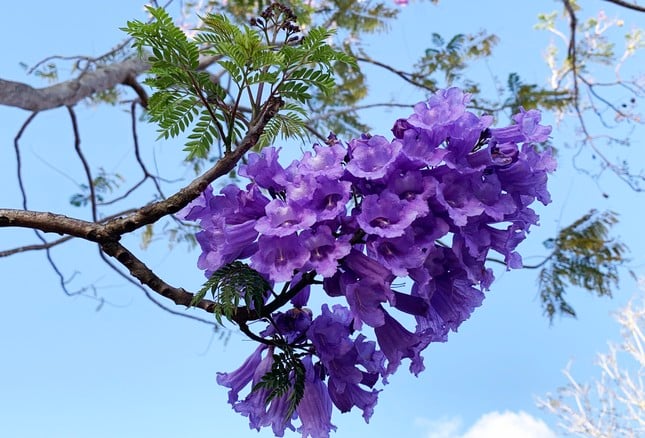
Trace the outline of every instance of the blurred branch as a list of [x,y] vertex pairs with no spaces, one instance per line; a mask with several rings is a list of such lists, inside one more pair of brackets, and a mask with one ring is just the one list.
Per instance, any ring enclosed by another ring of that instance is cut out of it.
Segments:
[[373,59],[367,57],[357,56],[356,59],[357,61],[371,64],[377,66],[393,73],[401,78],[405,81],[411,84],[420,88],[431,92],[435,92],[437,90],[432,89],[424,84],[417,81],[413,79],[414,75],[410,73],[397,69],[389,65]]
[[603,0],[628,9],[629,9],[640,12],[645,12],[645,6],[641,6],[636,4],[621,0]]
[[642,300],[642,284],[641,294],[635,304],[633,299],[626,307],[618,312],[616,316],[621,328],[622,343],[618,345],[610,344],[608,353],[598,355],[597,365],[601,374],[588,383],[579,382],[570,371],[570,363],[563,372],[567,380],[566,385],[557,389],[556,394],[547,394],[546,398],[537,400],[538,406],[557,416],[560,421],[559,426],[567,433],[591,438],[619,437],[633,438],[642,437],[645,432],[645,420],[643,416],[643,406],[645,406],[645,385],[642,378],[645,371],[645,336],[642,331],[645,324],[645,307]]
[[37,244],[27,245],[6,250],[0,251],[0,258],[5,257],[24,252],[47,249],[58,245],[66,242],[74,238],[73,236],[65,236],[65,237],[52,241],[41,244]]
[[133,185],[123,194],[111,200],[99,202],[98,204],[103,206],[113,204],[126,198],[145,182],[146,180],[151,179],[161,199],[166,197],[163,192],[159,183],[159,177],[149,172],[141,156],[138,138],[137,127],[136,109],[137,103],[132,101],[130,109],[131,129],[135,159],[143,174],[143,177],[138,182]]
[[[570,72],[572,76],[573,99],[572,106],[584,137],[580,142],[580,148],[574,159],[574,168],[591,176],[592,172],[585,167],[580,167],[576,164],[575,160],[585,147],[590,147],[593,152],[594,158],[599,157],[601,164],[601,172],[606,169],[611,171],[629,186],[633,190],[638,192],[642,191],[645,177],[643,173],[633,173],[624,165],[618,164],[608,156],[604,150],[597,144],[600,138],[604,138],[607,143],[627,144],[628,137],[622,140],[608,134],[600,136],[593,134],[589,129],[584,112],[591,109],[605,127],[609,128],[594,100],[600,102],[615,112],[616,117],[636,123],[642,123],[638,117],[629,115],[603,97],[598,94],[594,88],[596,84],[591,80],[583,76],[585,66],[581,60],[578,51],[582,49],[577,46],[578,18],[576,14],[576,7],[571,0],[562,0],[569,23],[569,33],[566,64],[558,75],[560,79],[558,83]],[[587,88],[590,97],[588,108],[583,108],[580,93],[580,84],[584,84]],[[636,91],[631,89],[619,78],[617,82],[613,84],[603,83],[603,86],[620,84],[631,91],[635,95],[639,95]],[[639,6],[624,2],[610,1],[626,8],[630,5],[643,9]],[[582,52],[582,59],[589,61],[589,55]],[[636,89],[641,89],[636,83]],[[556,32],[553,28],[549,30]]]

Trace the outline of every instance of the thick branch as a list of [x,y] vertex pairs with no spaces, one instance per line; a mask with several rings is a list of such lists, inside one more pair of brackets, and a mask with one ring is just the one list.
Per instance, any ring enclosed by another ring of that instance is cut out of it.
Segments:
[[[140,260],[126,248],[122,245],[115,241],[101,244],[101,249],[106,254],[114,258],[121,264],[126,267],[131,275],[152,290],[173,301],[175,304],[189,307],[194,295],[182,288],[176,288],[166,283],[151,270]],[[212,314],[217,303],[209,300],[203,299],[193,306],[203,309]]]
[[[53,241],[47,242],[40,244],[34,244],[22,246],[0,251],[0,258],[5,257],[24,252],[30,251],[45,250],[66,242],[74,238],[74,236],[69,235]],[[123,216],[130,213],[136,211],[136,209],[129,209],[113,215],[108,216],[102,219],[99,223],[104,223],[112,219]]]
[[[86,221],[52,213],[9,209],[0,209],[0,227],[20,227],[68,235],[99,243],[102,250],[125,266],[132,276],[154,291],[180,305],[189,306],[194,295],[181,288],[176,288],[167,284],[128,250],[118,242],[122,235],[154,222],[167,215],[177,212],[202,193],[208,184],[231,171],[246,152],[256,145],[266,125],[278,112],[284,103],[280,97],[272,96],[265,104],[256,118],[252,121],[248,132],[237,148],[218,161],[214,166],[181,190],[167,199],[144,207],[124,218],[116,218],[104,224]],[[208,300],[202,300],[194,306],[212,313],[216,304]]]
[[47,87],[37,89],[27,84],[0,79],[0,105],[15,107],[31,111],[42,111],[65,106],[72,106],[97,92],[108,90],[119,84],[124,83],[149,69],[148,63],[138,58],[131,58],[124,61],[100,67],[94,71],[86,72],[77,78]]
[[45,232],[51,232],[59,234],[65,234],[96,242],[98,242],[99,231],[104,227],[99,224],[48,212],[29,211],[13,209],[0,209],[0,227],[19,227],[39,230]]
[[166,199],[143,207],[135,213],[123,218],[117,219],[106,224],[104,232],[109,236],[119,236],[155,222],[167,215],[176,213],[202,193],[208,185],[218,178],[229,173],[243,156],[247,152],[256,145],[266,125],[277,113],[283,105],[283,100],[277,97],[272,97],[267,102],[257,119],[251,122],[251,127],[244,138],[236,149],[219,160],[215,165],[178,192]]

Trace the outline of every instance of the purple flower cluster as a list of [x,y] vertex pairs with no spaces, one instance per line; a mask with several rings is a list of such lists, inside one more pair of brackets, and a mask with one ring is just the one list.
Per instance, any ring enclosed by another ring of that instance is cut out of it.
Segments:
[[[365,135],[344,145],[331,135],[327,146],[318,145],[285,168],[278,162],[278,149],[268,148],[250,157],[239,173],[251,181],[244,190],[230,184],[214,197],[210,188],[182,213],[186,219],[200,221],[202,230],[196,236],[203,250],[197,265],[209,275],[228,263],[244,259],[273,284],[286,281],[285,292],[308,272],[330,297],[343,297],[346,305],[324,306],[316,317],[305,306],[311,292],[306,288],[293,297],[291,310],[273,313],[270,327],[261,334],[267,339],[278,337],[300,352],[306,372],[304,396],[290,419],[285,415],[288,393],[266,404],[266,389],[255,390],[239,401],[240,390],[256,383],[272,368],[274,345],[261,345],[236,372],[218,374],[218,383],[230,388],[229,401],[236,411],[248,417],[252,428],[271,426],[278,437],[299,418],[301,436],[326,437],[334,427],[331,423],[332,404],[343,413],[357,406],[368,421],[378,398],[374,385],[396,371],[403,359],[410,359],[410,371],[416,375],[424,369],[421,353],[430,343],[446,341],[449,330],[455,331],[481,303],[494,275],[484,264],[491,249],[502,255],[509,269],[521,267],[521,256],[514,250],[539,218],[529,206],[536,199],[546,205],[550,200],[546,186],[547,174],[556,168],[550,152],[538,153],[531,143],[547,141],[551,128],[539,124],[540,114],[535,109],[514,115],[512,126],[491,129],[492,116],[477,116],[465,109],[470,97],[455,87],[437,92],[426,102],[417,104],[410,118],[397,120],[392,130],[394,139]],[[406,293],[392,285],[399,276],[412,285]],[[409,329],[399,321],[404,313],[417,322]],[[369,326],[376,340],[369,340],[360,330]]]

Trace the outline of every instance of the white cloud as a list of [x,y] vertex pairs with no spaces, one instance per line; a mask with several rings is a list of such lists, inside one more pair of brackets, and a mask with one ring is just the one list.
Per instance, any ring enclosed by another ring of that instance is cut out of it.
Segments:
[[541,420],[534,417],[524,412],[516,413],[507,411],[503,413],[495,412],[488,413],[482,416],[461,438],[556,438],[556,434]]
[[418,419],[416,423],[427,430],[426,438],[556,438],[556,434],[541,420],[521,411],[519,413],[507,411],[501,413],[496,411],[482,415],[465,433],[459,433],[462,421],[458,418],[436,420]]
[[458,432],[461,427],[462,423],[461,419],[454,417],[456,418],[434,420],[422,419],[417,419],[416,424],[424,429],[428,431],[425,437],[428,438],[455,438],[458,436]]

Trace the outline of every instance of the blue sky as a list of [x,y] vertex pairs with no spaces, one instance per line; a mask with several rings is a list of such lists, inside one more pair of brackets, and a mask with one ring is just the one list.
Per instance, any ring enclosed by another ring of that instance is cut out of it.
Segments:
[[[31,437],[154,437],[272,436],[268,431],[249,431],[245,419],[233,413],[226,403],[226,391],[215,384],[215,372],[235,370],[255,345],[234,333],[226,343],[207,326],[164,313],[98,262],[97,249],[86,242],[73,242],[53,252],[62,269],[68,274],[78,272],[72,284],[79,287],[91,284],[110,302],[97,311],[97,301],[64,296],[42,253],[25,253],[0,260],[0,274],[3,280],[3,304],[0,309],[0,436]],[[571,295],[579,319],[558,319],[551,327],[540,312],[534,271],[497,272],[497,277],[483,305],[447,343],[430,346],[425,355],[426,371],[416,379],[402,368],[380,395],[379,404],[368,426],[357,412],[334,416],[338,438],[358,435],[439,438],[483,438],[491,422],[522,424],[548,438],[533,417],[540,418],[555,430],[554,419],[536,408],[534,399],[566,382],[559,371],[573,359],[573,374],[584,380],[594,375],[594,354],[604,350],[607,339],[617,339],[617,327],[610,315],[636,292],[635,282],[625,275],[619,294],[612,300],[594,298],[573,289]],[[543,81],[549,73],[540,58],[550,36],[532,30],[537,13],[557,6],[554,2],[527,2],[523,8],[506,9],[509,2],[444,1],[437,7],[421,2],[406,7],[387,35],[377,35],[367,43],[370,55],[403,67],[412,63],[428,43],[431,31],[448,35],[486,28],[502,37],[496,56],[477,69],[493,91],[492,71],[503,81],[509,71],[519,71],[527,81]],[[5,4],[0,21],[3,58],[0,62],[0,77],[43,85],[36,77],[26,78],[18,62],[32,64],[50,55],[100,55],[122,39],[119,29],[127,20],[144,17],[140,3],[122,0],[102,3],[46,2]],[[644,258],[639,197],[609,176],[602,179],[598,188],[587,176],[571,171],[571,152],[562,147],[561,166],[550,185],[554,203],[539,210],[542,224],[520,248],[527,261],[545,253],[540,243],[591,208],[611,209],[622,214],[617,232],[632,247],[632,270],[642,275]],[[21,142],[30,207],[89,218],[88,212],[71,208],[67,201],[82,178],[82,168],[66,154],[73,146],[66,110],[56,110],[38,115]],[[137,171],[127,160],[131,150],[128,114],[116,108],[80,104],[78,111],[83,146],[92,161],[127,176]],[[140,250],[136,237],[126,242],[170,283],[195,290],[203,280],[195,265],[197,255],[180,246],[170,251],[165,241],[154,242],[147,251]],[[19,208],[20,201],[15,174],[13,136],[29,114],[0,106],[0,206]],[[178,163],[182,159],[181,144],[155,142],[154,128],[141,126],[140,139],[145,154],[156,159],[162,174],[172,179],[190,176]],[[424,97],[385,72],[376,72],[371,85],[377,99],[393,96],[413,104]],[[409,111],[372,111],[369,116],[376,133],[386,135],[392,122]],[[29,231],[0,229],[0,250],[35,241]],[[553,132],[554,144],[573,143],[573,123],[566,122]],[[634,138],[629,157],[635,163],[643,163],[642,140]],[[608,15],[635,16],[607,8]],[[606,5],[598,1],[589,3],[589,10]],[[141,191],[144,196],[153,192],[150,187]]]

